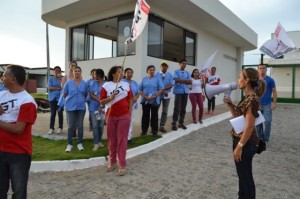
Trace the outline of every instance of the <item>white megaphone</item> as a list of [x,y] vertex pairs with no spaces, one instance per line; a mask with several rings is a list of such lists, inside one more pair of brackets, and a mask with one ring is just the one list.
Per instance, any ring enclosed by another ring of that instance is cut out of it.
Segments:
[[238,86],[236,82],[232,82],[232,83],[223,84],[219,85],[213,85],[205,84],[204,89],[206,97],[210,100],[211,99],[215,96],[214,95],[222,93],[225,93],[225,96],[230,96],[231,91],[237,89]]

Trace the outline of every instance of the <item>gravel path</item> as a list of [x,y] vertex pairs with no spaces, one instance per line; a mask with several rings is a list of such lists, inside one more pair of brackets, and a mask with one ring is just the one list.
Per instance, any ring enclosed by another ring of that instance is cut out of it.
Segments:
[[[128,160],[128,174],[123,177],[116,176],[116,172],[107,173],[104,165],[94,168],[64,172],[31,173],[29,181],[28,198],[60,199],[99,199],[178,199],[186,198],[193,199],[228,199],[237,198],[238,181],[232,156],[231,141],[229,134],[230,127],[228,119],[190,134],[150,152]],[[300,105],[279,104],[273,115],[271,139],[268,149],[260,155],[254,156],[253,171],[256,185],[257,199],[292,199],[299,198],[300,192],[300,130],[300,122],[299,117]]]

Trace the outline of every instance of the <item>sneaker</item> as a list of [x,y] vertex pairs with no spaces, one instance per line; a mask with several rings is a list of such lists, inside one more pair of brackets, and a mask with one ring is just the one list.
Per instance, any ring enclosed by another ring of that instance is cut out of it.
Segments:
[[179,124],[178,127],[184,129],[184,130],[188,128],[183,124]]
[[72,151],[72,147],[74,147],[72,145],[68,144],[66,150],[67,154],[68,153]]
[[60,128],[58,128],[56,133],[59,134],[63,133],[62,132],[62,129]]
[[172,130],[177,131],[177,129],[176,125],[172,125]]
[[82,144],[80,143],[76,145],[78,146],[77,147],[79,151],[83,151],[84,149]]
[[165,126],[161,126],[159,130],[163,133],[166,133],[168,131],[163,127]]
[[99,149],[99,145],[98,144],[94,144],[93,151],[97,151]]
[[101,143],[97,144],[99,145],[99,148],[103,148],[105,146]]
[[52,135],[54,132],[53,128],[52,130],[51,128],[48,133],[48,135]]

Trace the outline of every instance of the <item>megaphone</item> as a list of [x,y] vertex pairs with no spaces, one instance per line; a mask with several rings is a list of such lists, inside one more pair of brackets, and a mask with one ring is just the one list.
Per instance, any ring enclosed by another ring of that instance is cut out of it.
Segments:
[[238,86],[236,82],[232,82],[232,83],[223,84],[219,85],[213,85],[205,84],[204,89],[206,97],[210,100],[211,99],[215,96],[214,95],[222,93],[225,93],[225,96],[230,96],[231,91],[237,89]]

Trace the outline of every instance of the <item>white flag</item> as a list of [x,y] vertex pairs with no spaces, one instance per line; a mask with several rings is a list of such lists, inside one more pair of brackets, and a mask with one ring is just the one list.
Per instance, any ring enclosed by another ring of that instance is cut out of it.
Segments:
[[207,73],[210,69],[212,65],[212,62],[214,58],[218,51],[218,49],[209,57],[208,57],[204,64],[202,66],[200,70],[200,74],[203,73]]
[[129,43],[134,41],[142,32],[148,20],[149,13],[150,11],[150,7],[145,0],[138,0],[136,4],[134,16],[132,24],[131,33],[130,37],[127,39],[125,43]]
[[276,28],[274,35],[275,37],[272,39],[267,41],[261,46],[260,50],[269,56],[276,59],[284,54],[288,53],[290,51],[294,50],[296,47],[294,43],[292,41],[288,36],[286,32],[279,22]]

